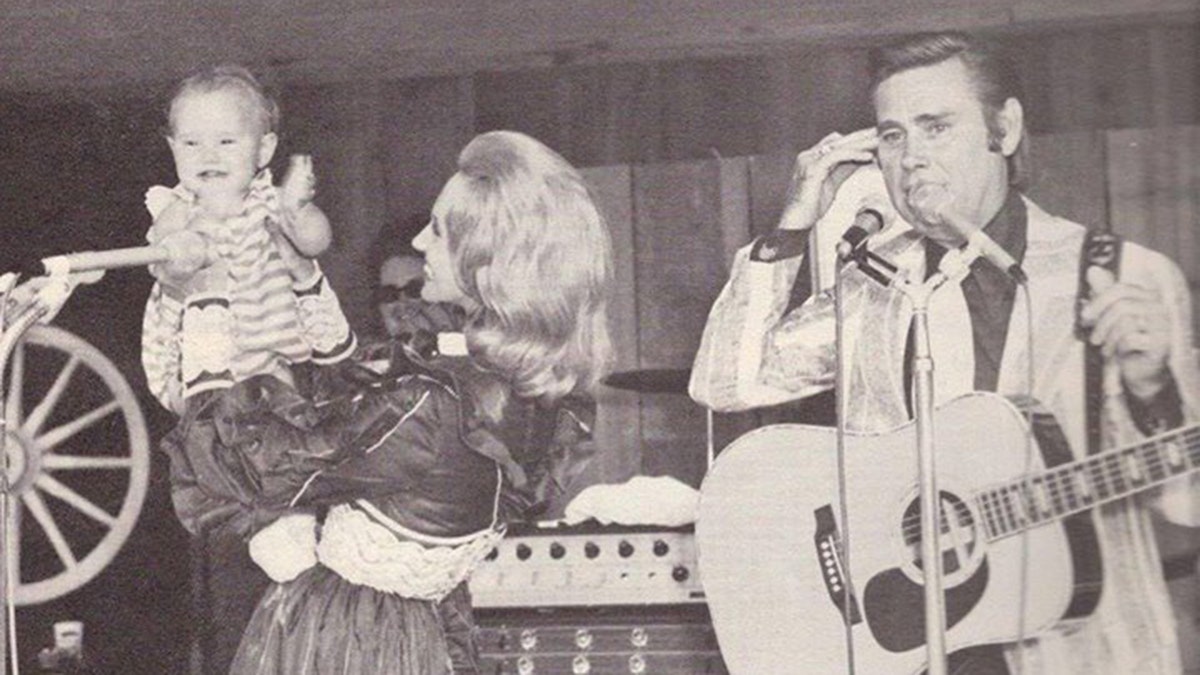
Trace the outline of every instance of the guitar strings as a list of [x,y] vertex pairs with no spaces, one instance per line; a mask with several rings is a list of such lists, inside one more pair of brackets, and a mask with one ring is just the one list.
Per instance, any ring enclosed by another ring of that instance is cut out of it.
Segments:
[[[1077,460],[1045,472],[1041,475],[1050,507],[1042,510],[1030,507],[1038,500],[1031,495],[1037,491],[1027,479],[987,487],[976,491],[976,510],[986,524],[997,523],[1002,525],[987,525],[993,537],[1009,534],[1012,530],[1039,524],[1087,510],[1103,503],[1128,496],[1133,492],[1187,473],[1200,463],[1200,427],[1167,433],[1172,439],[1153,438],[1119,453]],[[920,534],[920,513],[901,518],[901,531],[906,539]],[[1126,467],[1121,461],[1123,457],[1143,462],[1142,480],[1126,475]],[[1173,464],[1163,454],[1177,442],[1189,447],[1180,456],[1180,464]],[[959,502],[955,507],[960,518],[972,520],[970,507]],[[1089,487],[1088,475],[1099,489]],[[1077,475],[1085,487],[1081,490],[1076,482]],[[1079,476],[1085,470],[1088,476]]]

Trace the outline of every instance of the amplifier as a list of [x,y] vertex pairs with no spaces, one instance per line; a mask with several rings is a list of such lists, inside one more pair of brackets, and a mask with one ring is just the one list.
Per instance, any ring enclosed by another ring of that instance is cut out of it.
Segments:
[[644,608],[553,609],[518,612],[510,610],[481,610],[476,616],[480,629],[480,648],[483,674],[492,675],[582,674],[593,675],[653,674],[680,675],[727,675],[705,606],[689,605],[676,607],[658,607],[653,614]]
[[705,598],[700,582],[692,528],[616,527],[585,524],[571,527],[520,526],[511,530],[489,557],[477,567],[469,581],[475,608],[597,606],[616,605],[702,604]]

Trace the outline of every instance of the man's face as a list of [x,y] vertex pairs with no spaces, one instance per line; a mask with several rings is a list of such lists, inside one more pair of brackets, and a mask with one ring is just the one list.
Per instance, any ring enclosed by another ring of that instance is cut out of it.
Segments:
[[396,255],[388,258],[380,267],[378,285],[379,295],[376,299],[382,321],[388,334],[394,337],[411,328],[403,325],[403,319],[412,304],[422,302],[420,298],[420,288],[423,277],[423,259],[414,256]]
[[945,222],[948,212],[978,227],[986,225],[1002,206],[1007,193],[1008,179],[1005,155],[1015,149],[1019,134],[1003,144],[1003,151],[989,151],[989,137],[984,108],[974,92],[967,69],[959,59],[954,58],[941,63],[900,72],[883,81],[876,89],[874,99],[880,141],[878,155],[888,192],[899,213],[923,234],[947,246],[961,245],[964,241]]

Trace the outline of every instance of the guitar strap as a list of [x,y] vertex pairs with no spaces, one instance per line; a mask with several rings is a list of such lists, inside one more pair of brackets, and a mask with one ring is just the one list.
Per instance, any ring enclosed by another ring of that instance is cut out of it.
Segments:
[[1087,449],[1089,455],[1100,452],[1103,397],[1103,359],[1100,346],[1086,341],[1091,330],[1083,326],[1080,320],[1080,311],[1092,294],[1087,278],[1087,269],[1095,265],[1111,271],[1114,276],[1119,276],[1122,239],[1118,235],[1106,231],[1088,230],[1082,247],[1079,271],[1079,288],[1076,306],[1076,336],[1085,341],[1084,376],[1086,415]]

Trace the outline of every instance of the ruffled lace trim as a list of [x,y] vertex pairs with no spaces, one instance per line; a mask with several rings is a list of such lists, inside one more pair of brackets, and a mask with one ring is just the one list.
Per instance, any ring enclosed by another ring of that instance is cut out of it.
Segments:
[[467,579],[476,567],[496,546],[504,534],[504,529],[490,528],[464,538],[453,539],[454,544],[425,545],[405,538],[352,505],[342,504],[331,508],[326,518],[317,548],[317,557],[321,563],[352,583],[414,599],[438,601]]

